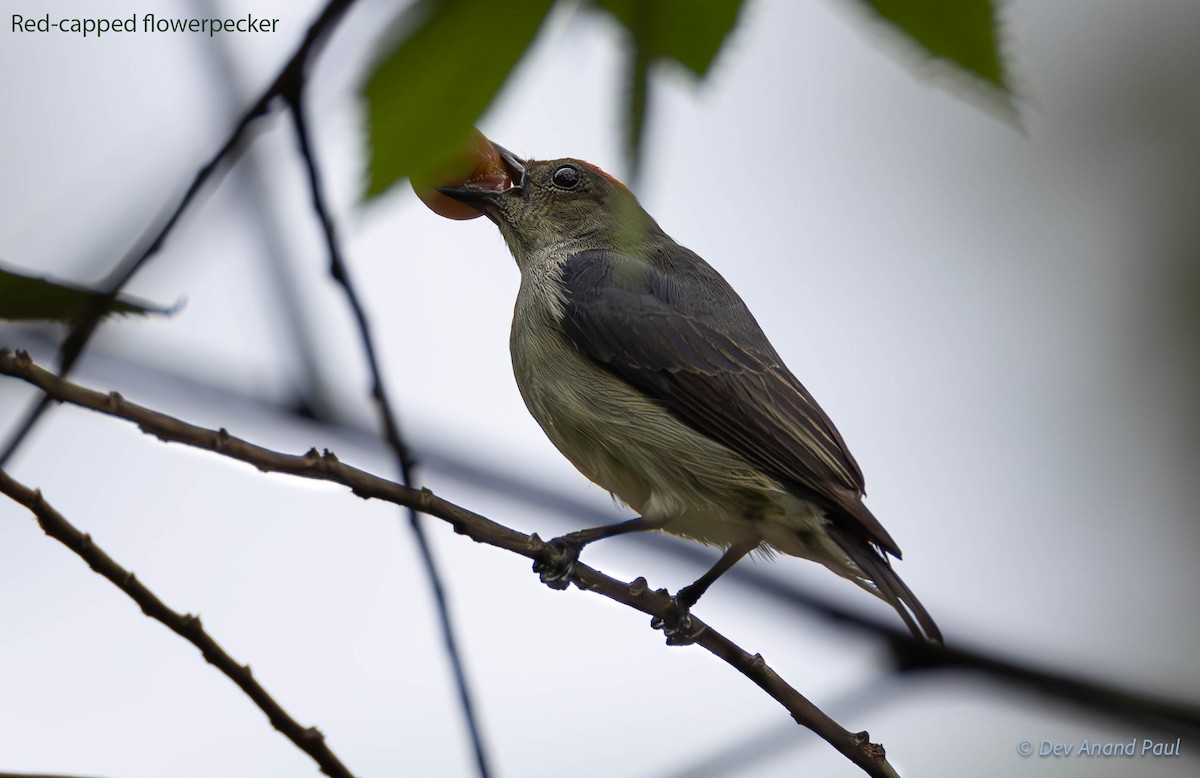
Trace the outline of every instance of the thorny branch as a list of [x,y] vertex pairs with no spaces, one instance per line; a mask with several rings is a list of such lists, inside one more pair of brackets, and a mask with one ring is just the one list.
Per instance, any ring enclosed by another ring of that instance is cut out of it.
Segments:
[[0,468],[0,491],[31,511],[44,531],[81,557],[97,573],[110,581],[136,602],[147,616],[158,621],[197,647],[206,660],[229,678],[265,713],[272,725],[299,748],[313,758],[325,774],[334,778],[353,778],[352,774],[331,751],[318,728],[302,726],[278,704],[253,676],[249,665],[240,665],[205,630],[198,615],[177,613],[165,604],[131,572],[119,565],[86,534],[75,527],[43,498],[41,493],[18,482]]
[[[455,531],[477,541],[535,560],[555,562],[555,551],[534,535],[526,535],[438,497],[427,489],[412,489],[340,462],[332,452],[318,453],[315,448],[300,456],[272,451],[229,434],[224,428],[213,431],[127,401],[116,392],[105,394],[74,384],[37,366],[26,353],[0,350],[0,373],[19,378],[40,388],[50,397],[136,423],[142,431],[167,442],[180,442],[250,464],[263,472],[277,472],[341,484],[360,497],[382,499],[447,521]],[[883,746],[870,742],[867,733],[849,733],[774,672],[758,654],[752,655],[694,616],[697,643],[738,670],[784,707],[798,723],[813,731],[874,778],[894,778],[898,775],[887,761]],[[665,590],[651,590],[643,577],[626,584],[577,562],[569,578],[578,588],[598,593],[654,617],[665,617],[671,600]]]

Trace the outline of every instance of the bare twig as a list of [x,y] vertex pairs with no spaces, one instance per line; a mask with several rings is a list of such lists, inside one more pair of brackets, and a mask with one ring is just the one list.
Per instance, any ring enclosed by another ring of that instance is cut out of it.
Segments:
[[[196,173],[179,203],[159,226],[148,231],[113,270],[101,285],[105,292],[96,298],[87,314],[74,324],[61,346],[59,370],[62,375],[68,375],[83,352],[110,305],[131,278],[157,253],[181,218],[207,183],[216,176],[222,176],[229,170],[245,148],[244,140],[247,130],[260,118],[268,114],[272,103],[289,89],[300,89],[304,82],[307,65],[318,44],[324,40],[355,0],[330,0],[310,26],[302,42],[272,83],[244,113],[220,148]],[[51,404],[43,397],[17,426],[0,454],[0,466],[4,465],[23,442]]]
[[[292,351],[298,376],[292,401],[296,412],[316,418],[333,417],[337,415],[337,403],[331,390],[329,362],[319,356],[315,332],[322,324],[304,304],[302,291],[298,282],[298,273],[306,269],[294,262],[288,247],[286,217],[270,206],[273,192],[265,160],[252,156],[241,160],[230,173],[230,185],[234,188],[239,210],[244,210],[248,236],[256,237],[258,245],[251,250],[261,259],[261,269],[266,275],[264,288],[275,300],[281,320],[277,333],[284,346]],[[210,86],[213,98],[221,101],[222,112],[236,118],[255,95],[242,78],[238,67],[241,43],[228,36],[214,36],[204,48],[216,76]],[[222,0],[189,0],[189,6],[199,18],[219,18]],[[95,356],[97,350],[94,346],[89,353]]]
[[[311,143],[304,106],[303,90],[298,87],[285,93],[308,178],[313,208],[324,235],[331,275],[343,289],[354,316],[369,369],[372,383],[371,394],[379,414],[384,439],[396,459],[400,483],[408,487],[415,484],[414,463],[409,449],[402,436],[383,376],[369,321],[341,251],[333,219],[325,204],[316,155]],[[480,778],[488,778],[490,770],[482,735],[449,609],[448,601],[435,556],[424,530],[419,513],[410,505],[405,510],[433,594],[442,632],[443,641],[451,666],[472,745]]]
[[[303,455],[291,455],[269,450],[233,436],[224,429],[214,430],[196,426],[159,412],[129,402],[116,393],[105,394],[74,384],[35,365],[26,353],[0,350],[0,372],[32,383],[57,401],[67,402],[136,423],[142,431],[168,442],[179,442],[247,463],[264,472],[277,472],[342,484],[359,497],[380,499],[418,510],[448,522],[455,531],[472,539],[537,561],[558,562],[557,552],[534,535],[526,535],[445,500],[426,489],[418,490],[387,480],[340,462],[332,452],[318,453],[315,448]],[[753,656],[698,619],[692,618],[697,643],[738,670],[784,707],[798,723],[812,730],[865,772],[877,778],[894,778],[897,774],[886,759],[883,747],[870,742],[866,732],[854,734],[841,727],[781,678],[757,654]],[[665,590],[651,590],[642,578],[626,584],[577,562],[569,578],[579,589],[594,591],[658,619],[667,616],[671,598]]]
[[85,560],[93,570],[114,584],[138,604],[146,615],[158,621],[197,647],[207,661],[228,677],[265,713],[272,725],[299,748],[315,760],[325,774],[335,778],[354,778],[350,772],[328,747],[321,732],[314,727],[304,727],[292,718],[254,678],[249,665],[240,665],[203,629],[199,615],[181,614],[171,609],[129,571],[122,567],[97,546],[89,535],[80,531],[43,499],[40,491],[29,488],[11,478],[4,470],[0,468],[0,491],[33,512],[42,530]]
[[[896,671],[927,672],[943,669],[963,670],[1010,684],[1118,721],[1154,727],[1170,733],[1200,736],[1200,707],[1191,702],[1140,693],[1083,677],[1075,677],[980,647],[958,643],[951,647],[913,640],[908,631],[856,608],[847,608],[798,584],[768,573],[757,567],[738,565],[722,578],[806,614],[822,617],[836,625],[887,641]],[[538,480],[505,472],[492,463],[462,458],[462,453],[439,449],[434,441],[422,447],[422,459],[432,467],[484,489],[568,518],[574,526],[590,526],[617,521],[617,516],[543,485]],[[125,373],[131,371],[149,381],[164,381],[178,391],[197,394],[225,407],[233,403],[256,413],[273,412],[295,414],[293,410],[266,397],[248,395],[127,358],[106,354],[106,359]],[[698,564],[710,565],[713,560],[700,546],[657,535],[643,535],[632,539],[662,554]],[[358,426],[323,417],[303,417],[304,422],[367,447],[377,444],[375,436]]]

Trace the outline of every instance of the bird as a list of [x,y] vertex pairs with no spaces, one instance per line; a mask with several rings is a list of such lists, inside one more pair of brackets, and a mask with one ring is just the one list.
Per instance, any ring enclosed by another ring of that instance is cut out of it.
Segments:
[[776,553],[815,561],[893,606],[916,640],[942,643],[942,634],[926,609],[894,570],[889,557],[901,558],[899,545],[866,506],[864,476],[832,421],[783,361],[740,296],[709,263],[668,236],[627,187],[595,165],[577,159],[525,160],[490,140],[491,171],[437,189],[440,194],[487,217],[497,227],[521,272],[510,337],[514,375],[526,407],[553,444],[582,474],[639,514],[634,520],[568,533],[549,542],[559,561],[534,564],[545,582],[562,589],[584,545],[624,533],[659,530],[724,550],[716,565],[672,597],[668,618],[655,621],[675,642],[687,642],[691,609],[714,581],[752,551],[768,557]]

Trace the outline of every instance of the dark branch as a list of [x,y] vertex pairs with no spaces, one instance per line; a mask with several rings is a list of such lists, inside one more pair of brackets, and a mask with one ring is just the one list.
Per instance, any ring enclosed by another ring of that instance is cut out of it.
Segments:
[[0,491],[31,511],[44,531],[81,557],[97,573],[107,579],[136,602],[147,616],[158,621],[197,647],[207,661],[228,677],[265,713],[271,724],[298,747],[315,760],[325,774],[334,778],[353,778],[352,774],[329,749],[321,732],[315,728],[302,726],[289,715],[253,677],[249,665],[240,665],[203,629],[199,615],[177,613],[166,605],[129,571],[122,567],[97,546],[89,535],[81,532],[44,500],[40,492],[29,488],[11,478],[4,470],[0,469]]
[[[354,316],[370,372],[372,384],[371,395],[378,411],[384,439],[396,459],[401,483],[406,486],[415,485],[414,466],[410,451],[402,436],[383,376],[369,321],[340,248],[333,219],[325,203],[315,151],[311,143],[304,107],[303,92],[298,89],[286,94],[302,158],[305,164],[314,211],[322,229],[329,258],[330,273],[343,289]],[[434,598],[443,638],[475,756],[478,773],[483,778],[488,778],[490,772],[482,735],[449,609],[448,601],[434,554],[417,511],[410,505],[405,510]]]
[[[303,455],[291,455],[269,450],[233,436],[225,430],[206,429],[129,402],[115,392],[106,395],[67,381],[35,365],[26,353],[0,350],[0,372],[32,383],[57,401],[67,402],[136,423],[142,431],[167,442],[180,442],[250,464],[263,472],[277,472],[342,484],[359,497],[380,499],[440,518],[471,539],[538,561],[558,563],[557,552],[535,536],[521,533],[438,497],[427,489],[416,490],[342,463],[330,452],[319,453],[314,449]],[[693,615],[696,643],[734,667],[782,705],[797,722],[813,731],[874,778],[894,778],[897,774],[887,761],[883,747],[870,742],[866,733],[851,733],[832,720],[773,671],[759,655],[751,655]],[[569,578],[580,589],[597,592],[655,618],[667,616],[671,600],[666,590],[651,590],[642,578],[626,584],[577,562]]]
[[[797,584],[768,573],[755,566],[736,565],[726,576],[731,582],[803,613],[822,617],[843,628],[888,641],[896,669],[906,671],[965,670],[996,679],[1116,720],[1154,727],[1173,733],[1200,735],[1200,709],[1195,704],[1137,693],[1081,677],[1073,677],[975,647],[942,647],[912,640],[910,633],[860,609],[844,607]],[[421,455],[430,467],[506,497],[538,505],[543,510],[568,517],[573,524],[597,525],[618,520],[616,516],[544,486],[540,482],[503,472],[489,463],[475,462],[427,443]],[[262,412],[295,413],[284,405],[265,397],[247,395],[121,357],[106,355],[107,359],[150,380],[165,381],[180,391],[195,393],[223,405],[235,402]],[[644,535],[633,539],[660,553],[700,565],[712,564],[711,552],[693,544],[658,535]],[[377,439],[360,427],[324,417],[312,418],[302,418],[340,436],[350,436],[358,445],[374,446]]]

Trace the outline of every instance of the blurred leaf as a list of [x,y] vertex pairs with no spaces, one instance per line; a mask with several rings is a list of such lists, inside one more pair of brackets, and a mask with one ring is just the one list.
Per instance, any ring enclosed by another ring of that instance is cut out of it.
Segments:
[[[37,277],[27,275],[0,267],[0,319],[15,320],[39,320],[70,321],[92,312],[94,306],[101,303],[105,297],[102,293]],[[104,303],[105,314],[168,314],[170,310],[139,302],[126,297]]]
[[612,14],[630,32],[631,42],[627,89],[627,122],[626,155],[632,178],[636,179],[641,168],[642,144],[648,110],[648,88],[649,68],[655,60],[666,59],[678,62],[699,78],[706,75],[726,39],[736,25],[743,2],[738,0],[594,0],[595,6]]
[[639,49],[634,54],[630,67],[627,98],[628,104],[626,147],[625,151],[631,183],[635,183],[642,169],[643,140],[648,119],[649,79],[649,61]]
[[1006,97],[1011,94],[1000,52],[996,4],[995,0],[859,0],[867,7],[898,28],[930,56],[949,61],[962,70],[980,79]]
[[609,12],[630,31],[635,45],[647,63],[659,58],[672,59],[685,66],[697,76],[705,76],[726,38],[736,25],[744,0],[595,0],[596,6]]
[[361,91],[367,103],[370,158],[367,198],[375,197],[404,177],[430,175],[446,166],[467,143],[474,125],[488,107],[518,61],[532,43],[555,0],[522,0],[513,3],[496,0],[422,0],[413,12],[419,20],[412,32],[381,57]]

